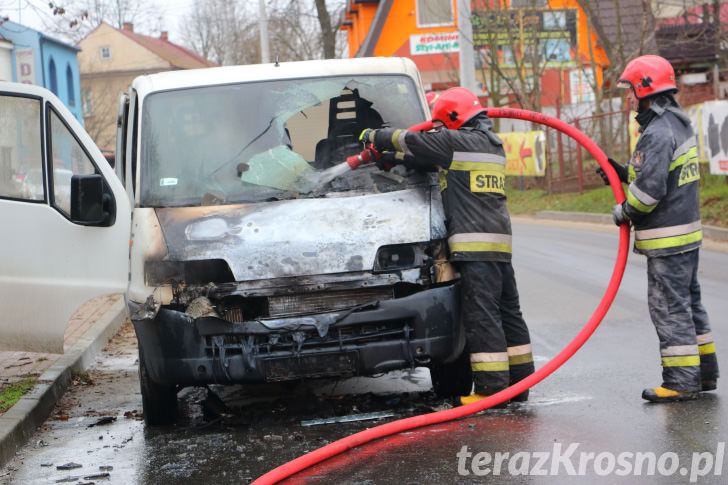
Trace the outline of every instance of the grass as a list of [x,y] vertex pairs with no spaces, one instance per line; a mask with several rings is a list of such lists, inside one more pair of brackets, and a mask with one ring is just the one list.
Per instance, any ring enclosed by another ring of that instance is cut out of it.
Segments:
[[23,380],[9,384],[3,388],[0,394],[0,413],[3,413],[11,407],[25,394],[32,389],[37,377],[25,377]]
[[82,369],[72,369],[71,373],[72,375],[72,383],[75,385],[92,385],[93,381],[89,373]]
[[[577,193],[549,194],[542,190],[535,189],[520,191],[516,188],[509,188],[507,192],[509,212],[515,215],[529,215],[543,210],[610,214],[615,201],[611,188],[605,187],[584,192],[581,196]],[[728,184],[725,176],[701,174],[700,190],[701,212],[702,224],[728,228]]]

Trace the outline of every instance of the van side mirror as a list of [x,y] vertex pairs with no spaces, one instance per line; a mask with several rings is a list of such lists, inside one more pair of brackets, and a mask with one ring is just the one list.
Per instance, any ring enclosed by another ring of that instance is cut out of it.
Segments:
[[113,224],[113,204],[110,203],[111,196],[105,193],[104,187],[105,183],[101,174],[92,174],[90,175],[73,175],[71,181],[71,219],[75,222],[88,225],[108,225]]

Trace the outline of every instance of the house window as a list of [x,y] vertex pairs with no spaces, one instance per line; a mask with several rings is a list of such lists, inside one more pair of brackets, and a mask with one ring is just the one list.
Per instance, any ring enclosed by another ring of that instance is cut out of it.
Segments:
[[88,88],[84,88],[82,91],[82,112],[84,117],[89,117],[93,116],[93,106],[92,91]]
[[66,70],[66,79],[68,102],[68,106],[75,106],[75,89],[73,77],[73,71],[69,63]]
[[420,28],[442,26],[449,26],[454,25],[454,17],[453,0],[416,0],[417,27]]
[[58,87],[57,74],[56,65],[53,59],[51,59],[49,65],[49,88],[54,94],[58,96]]
[[100,49],[100,56],[102,60],[110,60],[111,58],[111,50],[109,46],[102,46]]

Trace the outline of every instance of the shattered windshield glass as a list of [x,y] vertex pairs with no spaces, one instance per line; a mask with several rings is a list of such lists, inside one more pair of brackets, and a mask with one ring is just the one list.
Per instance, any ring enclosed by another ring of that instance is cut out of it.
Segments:
[[141,203],[146,206],[188,206],[326,196],[334,192],[383,192],[397,190],[422,180],[421,174],[408,174],[401,166],[384,173],[371,164],[352,171],[339,169],[346,158],[359,153],[363,148],[357,137],[365,128],[406,127],[419,123],[425,118],[414,81],[401,75],[359,75],[349,76],[258,82],[170,91],[152,94],[145,99],[142,112],[141,153]]

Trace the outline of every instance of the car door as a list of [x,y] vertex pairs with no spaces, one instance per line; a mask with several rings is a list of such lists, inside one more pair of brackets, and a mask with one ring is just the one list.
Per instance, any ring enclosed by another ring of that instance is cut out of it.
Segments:
[[[2,226],[0,241],[0,349],[62,353],[64,332],[70,317],[86,301],[100,295],[125,292],[128,282],[128,262],[130,231],[130,205],[122,185],[89,136],[70,112],[50,91],[36,86],[0,82],[0,219]],[[83,195],[73,201],[71,186],[83,178],[95,180],[99,188],[96,214],[103,213],[103,219],[79,215],[78,201],[94,191],[77,192]]]

